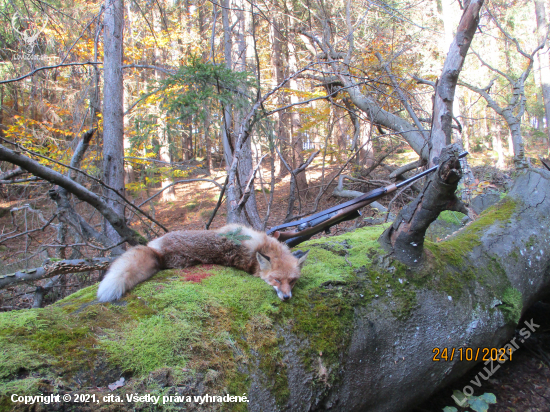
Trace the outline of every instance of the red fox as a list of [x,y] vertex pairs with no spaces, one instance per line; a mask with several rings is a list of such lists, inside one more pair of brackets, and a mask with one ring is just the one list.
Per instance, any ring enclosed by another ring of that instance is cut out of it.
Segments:
[[288,247],[262,232],[257,231],[245,226],[232,224],[216,230],[188,230],[171,232],[150,242],[145,246],[137,246],[130,249],[114,261],[99,286],[97,295],[100,302],[116,301],[125,293],[139,283],[148,279],[160,270],[172,268],[183,268],[200,264],[218,264],[237,268],[259,277],[274,288],[279,298],[284,301],[290,299],[292,295],[291,291],[301,273],[301,268],[307,257],[309,251],[304,252],[298,251],[292,253]]

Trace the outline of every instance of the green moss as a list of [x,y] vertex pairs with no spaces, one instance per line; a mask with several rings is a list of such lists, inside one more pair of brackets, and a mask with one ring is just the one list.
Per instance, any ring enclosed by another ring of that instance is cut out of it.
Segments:
[[520,319],[523,306],[523,302],[521,293],[517,289],[509,287],[503,292],[502,299],[503,305],[499,306],[503,313],[505,318],[506,322],[515,325],[517,325]]
[[462,220],[466,215],[460,212],[456,212],[447,210],[444,211],[439,214],[438,219],[443,220],[454,225],[460,225]]
[[422,278],[423,285],[441,290],[454,297],[460,297],[463,289],[467,287],[477,278],[485,276],[489,273],[500,277],[505,271],[496,259],[491,259],[487,268],[481,268],[475,272],[471,269],[472,265],[466,261],[468,253],[481,244],[480,238],[487,227],[492,225],[499,220],[503,225],[508,224],[517,207],[516,201],[507,197],[503,202],[496,204],[482,213],[478,219],[467,226],[447,240],[436,243],[425,240],[425,247],[428,258],[428,269],[433,275],[429,282],[427,276]]
[[480,245],[480,236],[487,227],[493,225],[496,221],[500,221],[503,225],[508,223],[517,206],[515,201],[510,198],[506,198],[505,200],[489,208],[481,214],[479,218],[460,231],[449,240],[439,243],[440,247],[448,250],[447,257],[452,258],[451,265],[460,265],[460,256],[472,250],[476,246]]
[[47,353],[53,355],[61,355],[74,351],[79,344],[89,335],[89,328],[85,326],[79,327],[73,327],[73,325],[66,325],[56,324],[55,327],[51,327],[37,332],[30,336],[30,346],[32,347],[41,353]]
[[51,358],[48,354],[42,353],[27,344],[22,344],[21,340],[32,335],[33,331],[41,331],[46,328],[48,324],[44,319],[40,318],[40,310],[17,311],[0,313],[0,346],[2,349],[0,352],[0,380],[5,379],[14,374],[22,370],[32,370],[50,362]]
[[10,382],[0,384],[0,396],[6,395],[10,395],[14,393],[26,393],[30,390],[37,387],[41,379],[33,378],[28,378]]
[[0,382],[5,379],[7,379],[21,371],[34,370],[39,368],[52,362],[53,360],[50,356],[36,351],[26,345],[22,345],[16,340],[10,341],[6,339],[1,339],[0,344],[2,348],[0,352]]
[[162,367],[184,367],[188,359],[189,345],[196,341],[198,333],[195,325],[188,321],[179,313],[175,310],[167,310],[160,315],[155,315],[142,320],[129,323],[124,326],[120,332],[113,332],[102,340],[102,345],[110,357],[110,361],[121,366],[123,370],[135,372],[142,374],[150,372]]
[[528,240],[525,245],[526,248],[529,248],[535,245],[536,239],[536,238],[533,234]]
[[64,312],[69,313],[77,312],[87,306],[91,303],[95,301],[97,293],[98,284],[90,287],[82,289],[67,297],[57,302],[58,306],[62,307]]
[[0,313],[0,337],[10,335],[16,330],[22,329],[26,331],[31,331],[35,329],[40,329],[46,326],[45,320],[39,318],[40,311],[32,309],[29,310],[25,310]]
[[[271,387],[278,405],[284,409],[290,395],[282,334],[291,332],[301,341],[298,355],[314,376],[313,385],[327,389],[337,381],[341,357],[349,345],[356,310],[362,306],[366,308],[376,299],[383,299],[395,317],[405,321],[417,304],[416,290],[420,284],[450,290],[462,288],[465,280],[474,279],[471,273],[459,273],[465,251],[461,240],[455,245],[426,243],[432,256],[432,268],[439,269],[450,260],[457,272],[438,273],[435,269],[417,277],[405,266],[385,255],[376,241],[387,225],[366,228],[328,239],[312,240],[299,247],[311,250],[290,302],[281,302],[270,286],[260,279],[234,269],[214,266],[164,271],[138,286],[115,304],[95,304],[96,286],[85,289],[46,309],[22,312],[8,317],[0,313],[0,345],[7,349],[0,357],[0,371],[4,372],[3,365],[11,365],[0,379],[11,379],[23,369],[53,382],[59,379],[57,371],[64,369],[63,381],[77,382],[72,378],[84,372],[96,376],[101,374],[101,360],[105,359],[109,365],[103,369],[118,372],[125,370],[134,373],[125,390],[135,390],[141,393],[160,393],[199,379],[207,393],[248,393],[250,381],[245,371],[259,366],[266,387]],[[169,386],[163,388],[147,377],[168,369],[172,377]],[[245,405],[233,404],[233,410],[245,409]],[[498,262],[492,262],[492,270],[499,271]],[[507,214],[499,213],[499,220]],[[28,392],[37,390],[29,386]]]

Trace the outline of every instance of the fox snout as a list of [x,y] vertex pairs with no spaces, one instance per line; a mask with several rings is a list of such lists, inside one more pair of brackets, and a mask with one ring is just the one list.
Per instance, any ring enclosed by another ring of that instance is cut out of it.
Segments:
[[282,265],[279,259],[275,259],[273,263],[271,258],[261,253],[257,252],[256,255],[260,268],[260,277],[267,283],[273,287],[276,292],[278,297],[283,301],[288,301],[292,296],[292,289],[300,276],[300,271],[309,251],[304,253],[300,251],[300,256],[293,255],[290,260],[285,261]]
[[287,288],[283,288],[275,286],[273,286],[276,292],[278,297],[283,301],[285,301],[289,300],[292,296],[291,288],[290,285],[286,285],[288,286]]

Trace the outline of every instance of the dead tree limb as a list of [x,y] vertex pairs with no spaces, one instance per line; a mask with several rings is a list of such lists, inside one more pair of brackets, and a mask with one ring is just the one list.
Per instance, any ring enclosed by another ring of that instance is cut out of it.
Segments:
[[0,144],[0,160],[9,162],[19,166],[33,174],[60,186],[67,190],[83,201],[89,204],[104,216],[118,233],[132,245],[142,244],[146,244],[147,240],[138,233],[127,226],[123,217],[118,214],[111,208],[97,195],[78,183],[63,175],[51,169],[40,164],[36,161],[18,152],[11,150]]
[[[361,192],[352,190],[345,190],[343,187],[343,179],[355,180],[359,180],[346,175],[340,175],[337,186],[333,192],[333,196],[336,196],[350,198],[355,198],[363,195],[365,193]],[[375,200],[374,202],[370,203],[369,206],[377,210],[381,213],[388,213],[388,208],[387,208]],[[388,214],[391,215],[389,219],[393,219],[396,217],[392,214]]]
[[50,262],[41,267],[37,268],[23,270],[0,276],[0,289],[2,289],[19,283],[40,280],[38,279],[50,278],[57,275],[92,271],[95,270],[106,270],[115,257],[101,258],[78,259]]
[[390,179],[395,179],[401,176],[405,173],[409,171],[417,168],[422,166],[426,164],[422,158],[418,160],[410,163],[400,167],[396,169],[392,172],[389,174]]
[[444,64],[441,75],[437,83],[434,104],[432,129],[430,137],[430,152],[428,166],[431,167],[439,163],[437,160],[444,147],[451,144],[453,103],[458,79],[479,22],[479,12],[485,0],[472,0],[465,9],[462,16],[457,29],[457,33],[451,45]]
[[[152,222],[156,224],[166,232],[168,232],[167,228],[157,221],[147,213],[126,199],[119,191],[103,182],[102,180],[90,175],[76,167],[68,165],[51,158],[32,151],[16,143],[0,137],[1,140],[16,147],[15,153],[20,154],[20,151],[27,151],[30,155],[39,157],[81,174],[94,181],[106,189],[112,192],[118,196],[118,201],[126,204],[130,207],[143,215]],[[2,154],[0,150],[0,160],[2,160]],[[4,146],[0,145],[0,149],[3,148],[5,149]]]
[[462,172],[459,157],[460,147],[456,145],[451,145],[443,151],[441,155],[442,163],[436,172],[429,179],[424,186],[423,190],[414,201],[408,204],[399,214],[392,225],[380,236],[380,241],[388,251],[392,251],[399,260],[411,267],[422,263],[424,238],[429,225],[445,210],[456,210],[468,213],[465,206],[455,195],[458,183],[462,176]]
[[7,171],[1,174],[0,175],[0,180],[9,180],[24,174],[28,173],[19,167],[16,168],[8,171]]

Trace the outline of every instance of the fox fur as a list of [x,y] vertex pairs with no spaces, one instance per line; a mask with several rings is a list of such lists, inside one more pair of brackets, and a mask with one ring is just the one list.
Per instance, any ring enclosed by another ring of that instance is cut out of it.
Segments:
[[288,247],[262,232],[257,231],[245,226],[232,224],[216,230],[196,230],[174,231],[152,241],[145,246],[137,246],[130,249],[114,261],[99,286],[97,295],[100,302],[105,302],[117,300],[139,283],[148,279],[160,270],[174,268],[182,268],[202,264],[216,264],[238,268],[259,277],[273,287],[281,300],[289,300],[292,295],[291,290],[300,276],[302,266],[308,254],[300,251],[292,253]]

